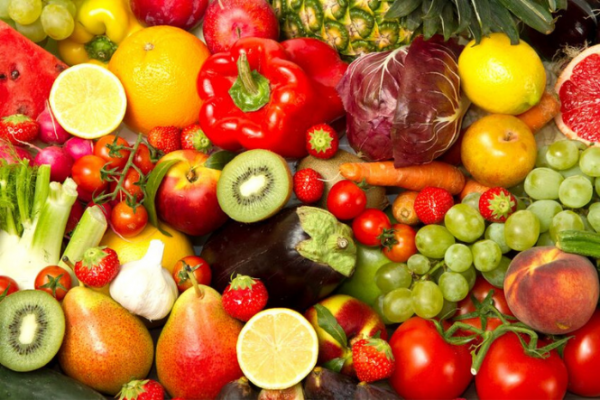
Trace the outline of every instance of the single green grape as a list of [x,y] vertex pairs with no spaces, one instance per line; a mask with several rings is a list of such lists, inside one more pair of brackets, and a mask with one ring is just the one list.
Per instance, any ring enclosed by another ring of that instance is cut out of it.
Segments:
[[58,41],[65,39],[71,35],[74,29],[74,19],[67,9],[59,5],[54,4],[50,4],[43,8],[41,15],[41,22],[48,36]]
[[581,208],[590,202],[592,198],[594,190],[591,182],[582,176],[572,176],[567,178],[560,184],[559,191],[559,199],[564,206],[571,208]]
[[469,287],[469,291],[471,291],[476,283],[477,273],[476,269],[472,265],[470,268],[465,271],[460,273],[460,274],[464,276],[468,283]]
[[457,302],[465,298],[468,294],[469,290],[469,286],[467,281],[464,276],[457,272],[447,271],[442,274],[439,279],[438,285],[440,289],[445,300]]
[[516,197],[525,197],[526,195],[524,188],[524,182],[522,182],[510,188],[508,188],[509,192],[513,194]]
[[[442,259],[448,247],[455,243],[455,239],[448,229],[439,225],[427,225],[421,228],[420,228],[416,235],[415,240],[416,246],[420,253],[427,257],[435,259]],[[470,207],[465,205],[465,207],[471,209]]]
[[38,19],[33,23],[29,25],[23,25],[16,23],[16,30],[23,35],[32,41],[36,43],[43,41],[47,36],[46,32],[45,32],[41,23],[41,19]]
[[486,239],[487,240],[482,240],[475,243],[472,248],[473,258],[473,262],[476,269],[480,271],[490,271],[496,268],[499,264],[502,257],[502,253],[499,245],[492,240]]
[[[438,285],[431,281],[419,281],[414,284],[412,291],[412,304],[415,314],[422,318],[433,318],[442,310],[444,298],[442,293]],[[404,289],[396,289],[400,291]]]
[[462,244],[452,244],[447,250],[444,257],[444,260],[449,269],[456,272],[462,272],[467,270],[473,263],[473,259],[471,251],[466,245]]
[[407,270],[418,275],[423,275],[430,271],[431,265],[431,261],[425,256],[421,254],[417,253],[409,257],[407,261]]
[[8,13],[9,17],[17,23],[23,25],[27,25],[31,24],[37,20],[40,16],[42,12],[42,0],[11,0],[8,6]]
[[598,196],[600,196],[600,178],[595,178],[594,183],[595,191]]
[[510,216],[505,223],[505,239],[508,246],[513,250],[522,251],[526,250],[534,246],[537,241],[539,236],[540,226],[539,220],[533,212],[526,210],[522,210],[516,212]]
[[490,271],[483,271],[482,274],[485,280],[495,287],[500,288],[498,289],[503,289],[505,276],[508,268],[511,262],[511,259],[505,256],[503,256],[498,266]]
[[558,198],[558,193],[560,185],[564,179],[560,173],[549,168],[534,168],[527,176],[525,180],[524,187],[527,195],[536,200],[544,200],[542,199],[554,200]]
[[409,288],[412,283],[412,276],[405,263],[389,263],[380,267],[375,274],[375,282],[383,294],[389,293],[391,291],[398,288]]
[[536,159],[535,167],[540,168],[550,168],[550,166],[548,163],[546,156],[549,147],[548,145],[544,145],[538,149]]
[[9,7],[9,2],[10,4],[11,0],[0,0],[0,19],[6,19],[10,18],[9,15],[8,9]]
[[485,226],[485,221],[479,212],[479,211],[465,204],[456,204],[447,211],[444,220],[446,227],[450,233],[459,240],[465,242],[469,243],[473,242],[479,238],[484,234]]
[[576,165],[579,160],[579,150],[576,144],[569,140],[561,140],[553,143],[549,146],[546,155],[547,162],[551,168],[558,170],[566,170]]
[[458,310],[458,307],[456,302],[452,302],[445,299],[444,300],[442,308],[442,309],[435,318],[437,318],[441,320],[446,320],[451,318],[455,315]]
[[575,166],[569,169],[561,171],[559,171],[561,175],[565,178],[567,178],[573,176],[582,176],[589,180],[592,184],[594,180],[594,178],[584,174],[581,170],[579,166],[580,165],[575,165]]
[[553,200],[539,200],[532,203],[527,209],[535,214],[539,221],[540,225],[540,234],[548,231],[552,222],[553,217],[557,214],[563,210],[561,204]]
[[506,243],[504,230],[505,230],[504,223],[491,223],[486,229],[484,236],[486,240],[487,239],[492,240],[497,243],[501,250],[502,254],[508,253],[511,250]]
[[595,232],[595,230],[591,224],[589,223],[588,218],[584,215],[580,215],[580,217],[584,225],[584,230],[591,232]]
[[71,14],[73,18],[75,18],[77,9],[76,8],[75,4],[70,0],[47,0],[47,4],[55,4],[64,7]]
[[378,296],[374,302],[373,304],[373,308],[378,314],[381,318],[384,323],[384,324],[388,325],[393,323],[392,321],[388,320],[384,313],[383,308],[384,301],[385,297],[385,295],[381,294],[383,295]]
[[600,177],[600,148],[596,147],[589,147],[582,153],[579,161],[579,165],[583,173],[589,176],[594,177]]
[[553,242],[557,242],[558,233],[564,230],[578,230],[582,231],[585,230],[585,226],[580,216],[574,212],[570,210],[566,210],[560,212],[554,216],[552,223],[549,230],[550,235]]
[[410,289],[404,288],[398,288],[386,294],[383,300],[383,313],[386,318],[393,323],[400,323],[406,321],[414,314],[413,305],[413,295]]
[[589,206],[588,211],[587,219],[589,223],[596,232],[600,232],[600,202],[596,202],[594,203],[593,203]]
[[536,247],[547,246],[554,246],[555,244],[551,237],[549,232],[543,232],[545,233],[541,233],[536,243]]
[[466,204],[470,206],[478,212],[479,212],[479,203],[481,195],[482,194],[477,192],[474,192],[470,193],[464,197],[461,203]]

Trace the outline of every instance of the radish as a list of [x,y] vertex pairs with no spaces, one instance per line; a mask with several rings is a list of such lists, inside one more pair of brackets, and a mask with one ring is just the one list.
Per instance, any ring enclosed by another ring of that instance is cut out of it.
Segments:
[[73,137],[64,144],[64,149],[72,158],[75,161],[84,156],[93,154],[93,149],[94,143],[90,140],[82,139],[77,137]]
[[38,165],[47,164],[51,166],[51,181],[63,182],[65,179],[71,175],[71,171],[74,161],[73,159],[65,149],[57,146],[50,146],[39,151],[33,162],[34,165]]
[[39,138],[42,142],[49,144],[63,144],[72,136],[67,132],[66,132],[54,117],[49,107],[45,107],[47,108],[38,116],[37,121],[40,127]]
[[22,159],[26,159],[32,162],[33,158],[29,152],[25,149],[21,147],[9,145],[7,142],[0,141],[0,159],[4,160],[9,164],[13,164],[18,162]]

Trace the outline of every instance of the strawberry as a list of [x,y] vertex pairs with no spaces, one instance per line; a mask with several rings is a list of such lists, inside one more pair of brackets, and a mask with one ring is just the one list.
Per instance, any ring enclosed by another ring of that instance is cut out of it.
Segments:
[[324,183],[320,174],[312,168],[305,168],[296,172],[293,178],[293,190],[299,200],[307,204],[314,203],[321,199],[324,191]]
[[172,126],[166,127],[156,127],[151,130],[148,134],[148,140],[150,144],[155,148],[161,151],[165,154],[181,149],[181,132],[179,128]]
[[19,114],[9,116],[5,117],[0,120],[0,139],[4,138],[10,141],[14,145],[22,144],[24,142],[32,142],[37,138],[39,131],[39,123],[36,121],[25,115]]
[[352,358],[355,371],[357,376],[360,381],[368,383],[385,379],[391,376],[395,369],[395,362],[390,345],[385,340],[377,338],[370,338],[366,339],[361,339],[355,342],[352,346]]
[[183,129],[181,133],[181,149],[190,149],[199,151],[204,153],[208,153],[212,148],[212,144],[201,128],[199,124],[193,124]]
[[74,268],[74,272],[77,278],[86,285],[92,287],[99,288],[104,286],[111,282],[116,276],[120,269],[120,265],[117,254],[114,250],[104,247],[94,247],[85,251],[82,259],[75,264]]
[[245,322],[264,308],[268,300],[268,294],[266,288],[262,282],[257,279],[247,276],[238,274],[225,289],[223,293],[222,300],[223,306],[226,312],[232,317]]
[[123,386],[118,395],[120,400],[164,400],[164,389],[161,384],[156,381],[149,379],[145,380],[133,380]]
[[482,194],[479,201],[479,210],[484,219],[491,222],[498,222],[502,223],[506,221],[509,216],[517,210],[517,201],[514,195],[504,188],[500,187],[495,187],[489,189]]
[[414,203],[414,209],[419,220],[425,224],[434,224],[442,222],[447,211],[455,204],[451,193],[445,189],[434,187],[425,187],[416,197]]
[[332,127],[327,124],[318,124],[308,129],[306,136],[306,144],[308,153],[316,158],[325,159],[329,159],[335,155],[339,146],[339,139],[336,131]]

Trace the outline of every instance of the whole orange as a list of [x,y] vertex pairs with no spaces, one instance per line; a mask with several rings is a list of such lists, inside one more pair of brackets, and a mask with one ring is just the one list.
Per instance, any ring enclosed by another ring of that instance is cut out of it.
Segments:
[[514,116],[494,114],[486,116],[473,123],[467,130],[464,135],[461,147],[461,156],[463,164],[476,181],[488,187],[501,186],[507,188],[515,185],[522,181],[533,168],[535,164],[537,152],[536,142],[533,134],[526,124]]
[[111,59],[108,67],[121,81],[125,89],[128,105],[124,121],[132,131],[145,133],[157,126],[171,126],[184,127],[197,121],[201,102],[196,90],[196,79],[202,64],[211,55],[203,42],[193,35],[179,28],[168,26],[155,26],[140,30],[127,38],[121,43]]

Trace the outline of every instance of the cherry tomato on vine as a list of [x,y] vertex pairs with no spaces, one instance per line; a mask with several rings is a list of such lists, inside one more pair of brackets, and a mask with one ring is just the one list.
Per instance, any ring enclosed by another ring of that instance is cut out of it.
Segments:
[[563,359],[566,365],[569,376],[569,382],[568,387],[569,391],[581,396],[590,397],[600,397],[600,370],[598,367],[600,360],[600,310],[596,310],[589,321],[582,327],[575,331],[568,334],[568,336],[575,336],[566,343],[563,353]]
[[126,238],[137,236],[145,227],[148,221],[148,215],[147,211],[143,205],[137,205],[135,210],[123,201],[117,204],[112,210],[110,219],[113,230],[118,234]]
[[[115,135],[107,135],[100,138],[94,145],[93,154],[104,159],[107,163],[107,167],[110,169],[116,168],[120,170],[124,167],[127,162],[131,150],[122,149],[118,151],[121,157],[115,156],[111,156],[109,146],[115,143]],[[117,145],[130,147],[128,142],[124,139],[118,136],[116,143]]]
[[367,209],[353,220],[352,228],[355,238],[361,243],[367,246],[378,246],[381,242],[380,235],[386,230],[391,228],[391,224],[387,215],[383,211],[376,209]]
[[386,257],[392,261],[400,263],[406,262],[410,256],[417,253],[417,250],[415,242],[416,232],[413,228],[408,225],[402,224],[396,224],[392,226],[393,231],[389,233],[391,235],[383,244],[383,252]]
[[[142,188],[138,183],[141,178],[140,174],[133,168],[129,168],[127,172],[124,180],[122,185],[123,189],[134,197],[137,203],[141,202],[144,196],[144,192]],[[116,198],[117,201],[122,201],[127,200],[127,195],[121,189]],[[110,192],[115,192],[117,185],[117,181],[113,181],[110,186]]]
[[72,279],[68,271],[59,266],[54,265],[52,266],[47,266],[40,271],[36,277],[34,284],[34,288],[37,290],[45,291],[60,301],[64,298],[68,290],[70,290],[72,286]]
[[[433,322],[419,317],[412,317],[400,325],[390,339],[390,343],[397,367],[389,381],[394,390],[404,398],[409,399],[427,399],[450,400],[461,396],[471,382],[471,356],[468,344],[459,346],[447,343],[437,330]],[[444,326],[448,327],[447,323],[443,321]]]
[[338,220],[350,220],[356,217],[364,211],[366,207],[367,199],[365,192],[354,182],[347,180],[342,180],[333,185],[328,194],[327,201],[327,208]]
[[138,148],[134,156],[133,164],[137,166],[144,175],[147,175],[154,169],[155,165],[151,159],[151,154],[149,149],[145,143],[141,143]]
[[210,285],[212,277],[211,269],[206,261],[200,257],[196,256],[187,256],[178,261],[177,262],[173,270],[173,277],[178,287],[180,293],[193,286],[192,282],[185,270],[185,264],[189,265],[193,272],[194,276],[199,284],[206,285]]
[[72,168],[72,177],[77,184],[78,188],[88,193],[92,193],[100,191],[107,187],[108,182],[103,180],[101,176],[101,170],[107,162],[103,158],[93,155],[87,155],[76,160]]
[[[512,332],[508,332],[495,340],[491,345],[485,356],[475,379],[477,393],[480,400],[524,399],[555,400],[563,399],[567,391],[568,377],[567,368],[556,350],[552,350],[547,358],[536,358],[527,354],[516,334]],[[547,345],[545,341],[538,341],[538,348]],[[529,342],[528,335],[524,341]]]
[[0,276],[0,301],[4,297],[9,295],[19,290],[19,288],[17,282],[13,279],[7,276]]

